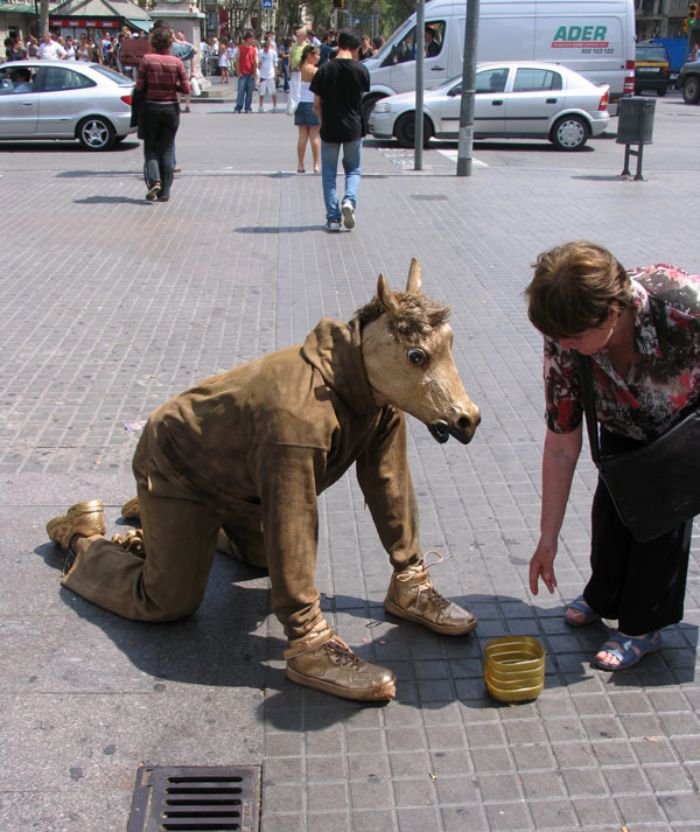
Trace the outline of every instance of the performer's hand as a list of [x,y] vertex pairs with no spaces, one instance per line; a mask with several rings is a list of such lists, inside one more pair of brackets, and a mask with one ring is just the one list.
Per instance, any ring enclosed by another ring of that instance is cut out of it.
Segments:
[[556,554],[556,546],[545,545],[540,541],[534,554],[531,559],[529,569],[529,577],[530,589],[534,595],[538,595],[538,587],[540,578],[552,594],[557,584],[553,565]]

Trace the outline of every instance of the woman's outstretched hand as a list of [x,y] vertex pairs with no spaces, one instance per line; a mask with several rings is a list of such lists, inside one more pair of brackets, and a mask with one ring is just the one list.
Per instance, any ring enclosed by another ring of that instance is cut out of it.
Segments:
[[546,546],[540,541],[530,561],[529,574],[530,589],[534,595],[538,595],[539,583],[540,578],[551,594],[557,586],[553,563],[556,556],[556,547]]

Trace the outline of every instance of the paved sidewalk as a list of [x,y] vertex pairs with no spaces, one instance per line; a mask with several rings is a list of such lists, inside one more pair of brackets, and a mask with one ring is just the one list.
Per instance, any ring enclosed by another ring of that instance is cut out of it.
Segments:
[[[697,639],[700,609],[698,542],[694,542],[684,623],[664,632],[665,649],[624,674],[603,674],[587,664],[607,632],[602,624],[574,632],[562,624],[563,603],[579,592],[586,578],[593,465],[583,456],[562,535],[556,595],[530,596],[526,568],[537,536],[540,450],[544,427],[540,340],[527,321],[522,293],[537,252],[564,239],[588,237],[608,245],[629,265],[670,260],[700,272],[696,239],[677,215],[698,206],[696,175],[657,150],[672,135],[677,159],[692,154],[697,132],[684,132],[670,103],[657,125],[658,144],[646,153],[647,183],[620,181],[621,149],[608,141],[581,155],[480,147],[476,155],[484,164],[467,180],[450,175],[454,160],[438,149],[427,153],[425,174],[410,172],[407,153],[368,140],[356,230],[348,234],[324,234],[319,176],[294,176],[296,130],[284,115],[232,116],[229,104],[198,102],[177,135],[179,174],[169,204],[145,204],[140,149],[128,142],[110,154],[90,154],[66,146],[0,147],[0,179],[6,205],[0,282],[5,312],[0,337],[0,478],[1,558],[0,757],[0,829],[10,832],[108,832],[125,829],[138,765],[261,765],[263,832],[451,832],[700,830],[700,737]],[[330,619],[361,655],[393,667],[399,678],[398,699],[385,707],[364,707],[298,688],[284,679],[281,628],[269,615],[267,577],[224,558],[217,558],[204,604],[188,621],[161,625],[133,624],[102,611],[57,586],[62,557],[45,539],[45,521],[74,501],[100,495],[107,503],[108,532],[119,530],[119,505],[134,493],[129,466],[141,422],[161,401],[208,375],[301,339],[323,314],[347,319],[374,291],[379,270],[401,288],[412,255],[423,263],[425,292],[452,303],[456,362],[484,420],[471,445],[436,444],[422,425],[410,419],[410,456],[420,504],[423,543],[446,557],[433,571],[437,588],[477,612],[481,625],[471,637],[450,640],[387,617],[382,607],[390,571],[353,476],[345,477],[321,498],[318,582]],[[507,633],[535,635],[547,652],[546,689],[536,702],[508,707],[491,701],[483,688],[481,658],[486,640]]]

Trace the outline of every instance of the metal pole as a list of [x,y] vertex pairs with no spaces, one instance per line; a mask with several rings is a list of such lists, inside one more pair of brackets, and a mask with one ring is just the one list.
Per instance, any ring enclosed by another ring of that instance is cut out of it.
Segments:
[[474,125],[474,103],[476,76],[476,62],[480,0],[467,0],[467,13],[465,27],[465,42],[463,60],[462,95],[460,114],[460,124],[457,167],[456,176],[470,176],[472,172],[472,164]]
[[414,170],[422,170],[422,159],[424,134],[423,127],[423,104],[425,33],[424,28],[425,11],[424,0],[416,0],[416,23],[414,43],[415,49],[416,77],[415,123]]

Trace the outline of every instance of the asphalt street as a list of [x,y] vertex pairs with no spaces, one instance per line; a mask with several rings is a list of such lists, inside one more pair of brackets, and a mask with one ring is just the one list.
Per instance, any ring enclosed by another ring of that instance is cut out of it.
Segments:
[[[644,150],[644,182],[621,177],[623,150],[611,132],[579,153],[560,153],[545,142],[477,142],[472,177],[455,177],[456,144],[432,143],[418,172],[410,150],[367,139],[355,231],[325,234],[320,177],[296,174],[295,127],[284,113],[232,114],[232,102],[197,101],[183,118],[177,140],[178,173],[169,204],[145,203],[140,142],[129,139],[109,153],[92,153],[59,143],[0,144],[0,188],[4,204],[0,284],[4,314],[0,337],[1,628],[0,677],[0,829],[10,832],[108,832],[126,829],[138,766],[251,766],[262,786],[262,832],[443,832],[700,831],[700,690],[697,649],[700,603],[699,545],[694,538],[684,621],[664,632],[664,649],[625,674],[603,674],[588,665],[608,629],[602,624],[574,632],[562,623],[563,604],[579,593],[587,577],[593,467],[584,452],[562,534],[556,594],[530,594],[526,571],[538,531],[540,449],[544,431],[540,339],[527,320],[522,294],[538,252],[567,239],[590,238],[610,247],[626,266],[668,261],[700,273],[698,237],[700,109],[673,95],[657,101],[653,143]],[[410,458],[420,505],[423,545],[446,557],[432,572],[438,590],[473,609],[481,623],[472,637],[449,640],[387,617],[382,604],[391,573],[353,477],[347,475],[321,498],[318,583],[328,615],[342,636],[363,656],[392,667],[399,678],[398,699],[385,707],[363,707],[296,687],[284,678],[282,630],[270,615],[267,577],[224,558],[217,559],[201,610],[184,622],[149,626],[120,619],[59,588],[61,556],[46,540],[44,523],[73,502],[99,496],[107,503],[108,533],[119,531],[119,505],[135,493],[129,466],[141,424],[159,403],[208,375],[302,339],[323,314],[345,319],[373,295],[379,271],[401,288],[413,255],[422,262],[425,292],[451,304],[457,363],[466,387],[482,411],[483,423],[470,446],[436,444],[422,424],[410,419]],[[490,637],[511,633],[537,636],[546,650],[546,688],[536,701],[508,707],[488,699],[482,679],[483,646]]]

